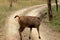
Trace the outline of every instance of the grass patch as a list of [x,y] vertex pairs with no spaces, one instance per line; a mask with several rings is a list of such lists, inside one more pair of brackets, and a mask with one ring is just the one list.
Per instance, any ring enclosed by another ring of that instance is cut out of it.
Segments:
[[[56,31],[60,32],[60,4],[58,7],[58,12],[57,14],[56,7],[54,6],[52,6],[52,10],[53,18],[50,23],[52,29]],[[46,10],[47,12],[47,9]]]
[[54,6],[52,7],[53,19],[50,24],[53,26],[51,27],[55,29],[55,30],[60,32],[60,6],[59,4],[58,13],[57,13],[55,8],[57,7]]

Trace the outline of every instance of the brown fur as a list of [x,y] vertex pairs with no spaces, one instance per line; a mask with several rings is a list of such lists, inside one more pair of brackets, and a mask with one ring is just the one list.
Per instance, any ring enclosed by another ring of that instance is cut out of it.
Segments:
[[[18,22],[20,25],[19,32],[21,37],[21,31],[22,33],[25,27],[29,27],[30,29],[30,33],[31,33],[32,28],[37,28],[38,34],[39,32],[39,26],[42,20],[41,18],[40,20],[40,17],[44,17],[45,13],[43,16],[43,14],[39,17],[27,16],[20,16],[20,18],[17,14],[14,18],[18,17]],[[22,40],[22,36],[21,39]],[[39,33],[39,35],[40,35],[40,34]],[[39,37],[40,39],[40,36]],[[29,36],[29,38],[30,38],[30,37]]]

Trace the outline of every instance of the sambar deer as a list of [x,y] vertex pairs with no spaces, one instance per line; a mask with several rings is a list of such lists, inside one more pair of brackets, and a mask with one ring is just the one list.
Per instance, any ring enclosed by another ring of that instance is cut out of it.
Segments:
[[[38,34],[39,34],[39,38],[41,38],[39,32],[39,27],[41,23],[42,20],[47,13],[45,12],[46,13],[41,13],[41,16],[40,17],[30,16],[20,16],[16,15],[14,18],[18,17],[18,22],[20,25],[20,26],[19,30],[20,38],[22,40],[21,31],[22,33],[25,27],[29,27],[30,29],[30,34],[32,30],[32,28],[37,28]],[[29,38],[31,38],[30,35]]]

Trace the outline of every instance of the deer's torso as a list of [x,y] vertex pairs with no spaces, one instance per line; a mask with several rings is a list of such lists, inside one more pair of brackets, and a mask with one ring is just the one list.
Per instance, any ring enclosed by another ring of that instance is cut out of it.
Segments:
[[20,19],[19,23],[28,27],[33,27],[31,26],[35,27],[40,25],[40,19],[37,17],[25,16],[24,16],[20,17],[19,21]]

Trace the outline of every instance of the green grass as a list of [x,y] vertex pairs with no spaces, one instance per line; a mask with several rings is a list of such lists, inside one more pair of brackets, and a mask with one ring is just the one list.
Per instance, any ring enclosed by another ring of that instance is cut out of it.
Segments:
[[[52,10],[53,18],[50,23],[52,29],[56,31],[60,32],[60,4],[58,7],[58,12],[56,11],[56,7],[54,6],[52,6]],[[47,8],[46,11],[47,13]]]
[[11,12],[21,9],[27,7],[35,5],[36,5],[40,4],[38,5],[46,3],[46,1],[40,0],[32,0],[34,1],[28,0],[17,0],[17,2],[13,3],[13,5],[12,9],[10,9],[9,4],[10,4],[8,0],[0,0],[0,28],[3,27],[4,27],[5,20],[7,16],[11,14]]
[[54,6],[52,7],[53,19],[50,24],[51,24],[52,28],[55,30],[60,32],[60,6],[59,4],[58,13],[57,13],[55,8],[57,7]]

